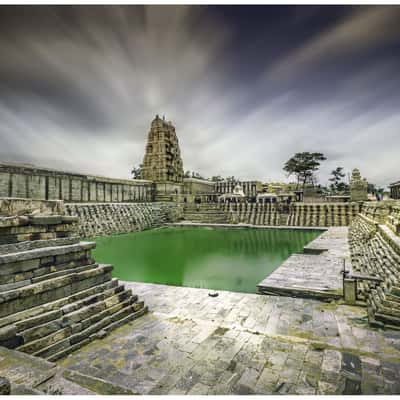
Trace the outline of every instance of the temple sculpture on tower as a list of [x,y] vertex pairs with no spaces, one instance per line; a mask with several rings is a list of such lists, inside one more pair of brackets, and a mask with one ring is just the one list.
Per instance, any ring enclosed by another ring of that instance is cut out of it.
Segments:
[[151,128],[148,135],[147,143],[142,168],[142,179],[154,181],[155,185],[155,200],[160,201],[166,201],[177,200],[182,192],[183,180],[184,175],[183,166],[178,139],[174,127],[171,122],[166,120],[156,115],[151,124]]
[[178,140],[174,127],[171,122],[161,118],[157,115],[151,124],[151,128],[149,132],[144,159],[142,167],[142,178],[158,182],[166,182],[183,183],[183,167]]

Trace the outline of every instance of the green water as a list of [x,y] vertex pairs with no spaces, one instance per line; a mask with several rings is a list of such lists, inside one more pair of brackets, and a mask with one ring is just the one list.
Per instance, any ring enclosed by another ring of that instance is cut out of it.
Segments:
[[286,259],[292,254],[302,252],[303,246],[318,236],[321,232],[310,230],[271,229],[222,229],[200,228],[182,228],[178,227],[153,230],[113,236],[96,238],[97,247],[94,251],[94,256],[97,262],[114,264],[113,276],[122,280],[158,283],[171,285],[225,290],[254,293],[259,282],[272,272]]

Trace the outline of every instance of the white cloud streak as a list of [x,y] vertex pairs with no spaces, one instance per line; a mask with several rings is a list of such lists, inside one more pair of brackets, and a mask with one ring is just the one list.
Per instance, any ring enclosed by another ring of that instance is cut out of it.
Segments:
[[[263,60],[267,74],[262,80],[244,89],[241,81],[235,80],[228,55],[235,27],[207,15],[201,7],[159,7],[151,6],[144,9],[109,7],[106,13],[87,8],[78,13],[74,24],[67,23],[59,14],[55,15],[56,27],[54,37],[20,32],[12,41],[6,36],[0,37],[0,52],[3,56],[0,73],[9,77],[8,97],[0,96],[0,160],[32,162],[42,165],[116,177],[128,177],[132,166],[142,161],[145,143],[151,120],[157,112],[174,121],[180,141],[185,169],[195,170],[206,176],[219,174],[266,181],[286,180],[281,166],[295,151],[324,151],[328,158],[321,171],[321,181],[325,181],[330,171],[340,164],[348,171],[357,166],[369,180],[382,185],[399,179],[398,158],[400,116],[380,102],[391,89],[390,79],[396,79],[396,70],[392,59],[375,60],[354,75],[347,76],[337,83],[331,97],[324,101],[304,100],[304,94],[290,85],[290,79],[296,79],[323,61],[361,51],[399,38],[399,27],[394,23],[399,11],[384,7],[363,8],[280,60]],[[271,81],[283,83],[280,92],[272,94],[267,88]],[[255,88],[262,89],[265,95],[257,98]],[[372,98],[367,111],[360,106]],[[384,74],[387,84],[381,83]]]

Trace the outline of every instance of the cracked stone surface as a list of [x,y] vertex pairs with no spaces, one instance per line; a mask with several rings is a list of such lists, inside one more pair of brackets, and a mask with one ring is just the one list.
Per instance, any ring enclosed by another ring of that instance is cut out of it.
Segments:
[[103,379],[142,394],[372,394],[400,394],[400,331],[372,329],[367,323],[365,308],[321,302],[317,300],[219,291],[219,297],[209,297],[209,290],[149,284],[126,282],[149,306],[150,311],[147,315],[120,328],[104,339],[96,340],[60,362],[61,366]]

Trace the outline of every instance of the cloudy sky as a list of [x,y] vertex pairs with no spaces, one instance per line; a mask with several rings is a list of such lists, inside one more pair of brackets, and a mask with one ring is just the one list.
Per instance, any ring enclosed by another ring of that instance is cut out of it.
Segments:
[[342,166],[347,172],[357,166],[368,180],[381,185],[400,179],[400,6],[326,6],[74,6],[1,6],[0,14],[0,160],[26,163],[114,177],[128,177],[132,166],[141,163],[150,122],[157,113],[174,122],[180,142],[185,170],[195,170],[206,176],[219,175],[266,181],[287,180],[281,166],[297,151],[317,151],[325,153],[328,159],[321,170],[320,182],[324,183],[333,167]]

